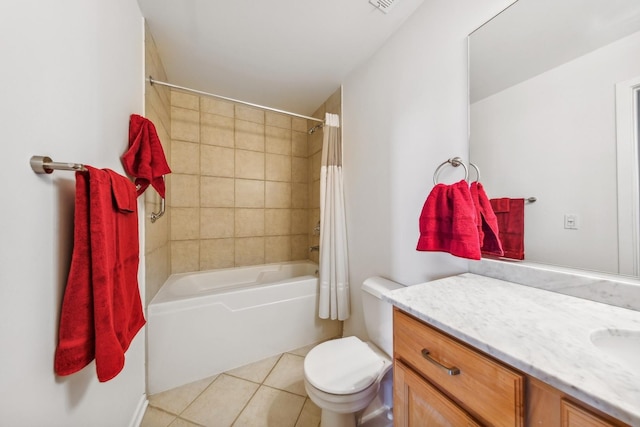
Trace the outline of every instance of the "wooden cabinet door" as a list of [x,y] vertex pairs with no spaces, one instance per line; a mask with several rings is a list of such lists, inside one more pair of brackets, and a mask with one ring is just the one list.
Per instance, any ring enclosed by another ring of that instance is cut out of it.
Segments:
[[470,415],[441,393],[428,382],[418,375],[400,361],[395,361],[394,366],[394,427],[421,427],[425,426],[434,427],[482,427]]

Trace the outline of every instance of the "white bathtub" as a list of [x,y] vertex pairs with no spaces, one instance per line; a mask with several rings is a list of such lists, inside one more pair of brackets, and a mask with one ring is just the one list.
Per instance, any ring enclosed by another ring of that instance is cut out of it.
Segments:
[[318,282],[317,275],[317,264],[309,261],[293,262],[171,275],[149,305],[147,313],[148,361],[148,393],[153,394],[204,378],[278,354],[340,335],[341,322],[322,320],[317,317]]

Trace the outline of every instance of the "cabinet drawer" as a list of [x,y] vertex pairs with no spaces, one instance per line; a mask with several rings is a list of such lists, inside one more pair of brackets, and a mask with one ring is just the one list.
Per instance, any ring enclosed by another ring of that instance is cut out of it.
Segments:
[[[495,426],[523,427],[524,421],[523,411],[524,385],[523,376],[433,328],[432,328],[395,308],[394,313],[394,348],[395,358],[400,360],[411,366],[419,373],[484,424]],[[446,369],[456,367],[459,372],[451,372]]]

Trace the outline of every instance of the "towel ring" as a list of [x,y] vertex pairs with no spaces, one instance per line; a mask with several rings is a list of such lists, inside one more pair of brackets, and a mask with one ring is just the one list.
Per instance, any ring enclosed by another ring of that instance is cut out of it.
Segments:
[[433,176],[434,184],[435,185],[437,185],[438,181],[438,176],[441,170],[445,165],[450,164],[455,167],[462,166],[465,172],[465,178],[463,179],[467,180],[468,178],[468,170],[466,166],[462,161],[460,157],[455,157],[450,159],[449,159],[439,165],[434,173],[434,178]]
[[471,162],[469,162],[469,165],[475,169],[477,177],[475,181],[473,182],[479,182],[480,180],[480,171],[478,167],[478,166]]

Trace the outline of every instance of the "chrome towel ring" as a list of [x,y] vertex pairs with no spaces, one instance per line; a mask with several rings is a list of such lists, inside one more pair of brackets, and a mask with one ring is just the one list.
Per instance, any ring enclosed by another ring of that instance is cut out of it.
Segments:
[[464,179],[467,180],[468,178],[468,169],[462,161],[460,157],[455,157],[449,159],[442,163],[438,166],[434,173],[433,179],[434,181],[434,185],[437,185],[438,181],[438,176],[441,170],[445,165],[449,164],[455,167],[462,166],[465,172],[465,176]]
[[472,182],[479,182],[480,180],[480,175],[481,177],[480,171],[478,167],[478,166],[471,162],[469,162],[469,165],[475,169],[476,173],[476,180]]

